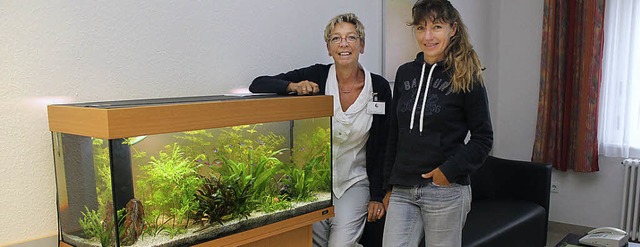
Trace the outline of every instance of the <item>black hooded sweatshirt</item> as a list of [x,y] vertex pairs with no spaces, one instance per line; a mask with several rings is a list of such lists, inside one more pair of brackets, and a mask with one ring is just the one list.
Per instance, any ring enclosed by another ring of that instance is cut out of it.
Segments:
[[[420,51],[414,61],[403,64],[397,71],[389,121],[389,138],[387,144],[384,172],[384,187],[388,192],[393,185],[410,187],[430,183],[432,179],[423,179],[421,175],[439,167],[449,182],[466,185],[470,183],[469,174],[481,166],[491,150],[493,139],[493,135],[486,89],[481,83],[474,83],[470,92],[452,92],[451,75],[442,61],[432,65],[425,63],[424,56]],[[470,130],[470,141],[465,144],[465,138]],[[428,84],[426,103],[424,96]],[[423,78],[421,86],[421,73]]]

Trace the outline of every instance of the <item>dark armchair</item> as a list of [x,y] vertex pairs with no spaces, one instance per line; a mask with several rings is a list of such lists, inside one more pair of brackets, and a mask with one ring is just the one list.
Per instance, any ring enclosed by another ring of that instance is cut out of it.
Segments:
[[482,167],[472,174],[471,178],[472,192],[472,208],[467,217],[467,221],[463,230],[463,247],[480,247],[487,246],[498,247],[502,246],[541,247],[546,245],[549,208],[551,176],[551,166],[532,162],[503,159],[489,156]]
[[[546,245],[551,177],[551,166],[534,162],[510,160],[489,156],[482,167],[471,175],[472,199],[472,206],[463,231],[463,247],[509,247],[513,246],[524,247],[542,247]],[[367,247],[381,246],[383,227],[383,222],[379,221],[375,223],[367,223],[366,228],[360,243]],[[420,246],[424,246],[423,242]]]

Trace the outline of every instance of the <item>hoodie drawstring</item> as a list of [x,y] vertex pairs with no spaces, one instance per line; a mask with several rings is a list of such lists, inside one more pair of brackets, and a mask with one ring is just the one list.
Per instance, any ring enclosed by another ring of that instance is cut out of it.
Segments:
[[[423,130],[424,112],[427,97],[430,85],[432,74],[434,70],[437,65],[437,63],[435,63],[431,66],[429,74],[427,78],[425,92],[423,96],[423,101],[421,106],[420,124],[419,128],[420,134],[421,135]],[[415,113],[417,105],[418,100],[420,97],[422,85],[424,77],[425,67],[426,69],[426,63],[423,63],[420,80],[418,90],[413,107],[411,116],[410,127],[409,125],[410,132],[413,128],[413,126],[415,118]]]

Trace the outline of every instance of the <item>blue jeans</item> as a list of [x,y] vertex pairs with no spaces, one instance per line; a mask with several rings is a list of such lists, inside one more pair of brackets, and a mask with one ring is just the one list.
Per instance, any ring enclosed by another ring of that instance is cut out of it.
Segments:
[[451,184],[447,186],[438,186],[430,184],[425,186],[408,187],[394,186],[392,192],[386,217],[383,239],[383,247],[400,247],[417,246],[424,236],[427,247],[452,247],[461,246],[462,238],[462,231],[471,202],[471,188],[467,185]]

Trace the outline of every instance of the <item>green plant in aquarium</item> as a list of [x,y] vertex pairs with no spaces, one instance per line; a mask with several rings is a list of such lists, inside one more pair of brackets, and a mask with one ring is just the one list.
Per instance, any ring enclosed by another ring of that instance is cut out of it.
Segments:
[[[112,201],[112,190],[110,166],[109,149],[105,140],[97,138],[92,138],[93,153],[95,170],[96,190],[97,198],[100,208],[102,208],[108,203]],[[135,149],[132,145],[141,140],[143,137],[137,137],[133,138],[124,138],[123,144],[130,145],[134,153],[134,158],[139,158],[145,156],[146,152],[141,152]]]
[[274,178],[278,172],[282,164],[280,160],[275,157],[285,151],[287,149],[279,149],[281,150],[270,151],[258,157],[257,158],[252,150],[249,151],[249,161],[251,162],[248,167],[248,173],[255,177],[255,181],[253,187],[253,199],[258,200],[264,196],[275,194],[276,190],[276,182]]
[[[107,247],[114,246],[115,242],[113,232],[114,234],[113,214],[107,213],[102,213],[94,210],[90,210],[89,208],[85,206],[85,212],[81,212],[83,217],[78,221],[85,235],[90,239],[97,239],[100,243],[102,247]],[[125,209],[117,210],[118,226],[122,227],[125,216]],[[111,206],[108,203],[107,206]],[[119,234],[122,236],[122,233]]]
[[297,201],[308,201],[315,200],[314,191],[330,191],[331,181],[330,165],[331,163],[331,142],[330,129],[318,127],[315,131],[304,135],[300,135],[296,140],[296,147],[294,148],[293,157],[294,164],[290,165],[284,165],[282,169],[284,172],[279,181],[282,193],[286,194],[293,199]]
[[[281,148],[285,138],[270,132],[267,134],[258,134],[257,127],[263,124],[257,124],[255,125],[241,125],[223,129],[221,134],[217,136],[217,143],[213,150],[215,157],[224,157],[228,160],[232,160],[239,163],[250,164],[256,163],[252,159],[263,156],[270,157],[272,152]],[[225,160],[217,159],[213,163],[223,163],[218,165],[223,165],[224,161]]]
[[311,177],[309,186],[311,190],[316,191],[323,191],[327,192],[331,191],[331,171],[330,167],[331,157],[331,152],[327,149],[327,150],[308,160],[303,166],[303,170]]
[[93,138],[92,140],[94,164],[94,169],[96,185],[96,191],[99,208],[103,208],[109,202],[111,202],[112,198],[111,174],[110,169],[110,165],[109,150],[104,140],[97,138]]
[[311,183],[309,186],[311,190],[318,191],[330,191],[331,185],[331,133],[330,128],[317,127],[315,131],[301,135],[296,138],[293,156],[294,165],[302,166],[307,176],[311,176],[308,181]]
[[274,212],[276,211],[288,209],[292,207],[292,203],[288,195],[284,194],[282,195],[278,195],[274,196],[270,195],[264,195],[262,199],[260,200],[259,209],[263,211],[264,212]]
[[193,157],[197,157],[203,155],[203,160],[207,161],[207,157],[211,155],[206,152],[211,149],[212,144],[211,140],[215,138],[212,130],[195,130],[193,131],[185,131],[178,135],[175,135],[175,139],[184,140],[184,151],[187,156]]
[[271,195],[276,193],[276,184],[274,178],[282,165],[281,161],[274,157],[287,149],[279,149],[281,150],[269,151],[264,154],[257,156],[253,150],[248,150],[246,159],[248,163],[238,162],[223,156],[218,157],[226,164],[213,169],[226,181],[232,181],[238,179],[245,186],[250,180],[253,185],[250,191],[253,200],[257,201],[265,195]]
[[217,177],[212,175],[211,177],[200,176],[201,180],[205,181],[197,192],[196,196],[199,202],[199,206],[197,210],[196,216],[203,221],[209,224],[217,223],[221,224],[225,221],[235,218],[243,217],[247,218],[253,209],[254,202],[251,201],[251,196],[250,192],[253,182],[252,178],[246,183],[240,179],[244,176],[239,176],[235,178],[225,181],[224,178]]
[[[247,163],[248,152],[251,150],[259,156],[264,153],[282,146],[284,142],[284,137],[276,135],[272,133],[266,134],[258,134],[257,128],[263,124],[257,124],[253,125],[243,125],[214,130],[207,130],[185,131],[175,137],[184,143],[184,151],[186,155],[193,157],[200,156],[204,162],[211,164],[216,164],[220,165],[223,161],[217,158],[223,156],[235,161]],[[216,134],[218,130],[220,133]]]
[[112,245],[113,240],[111,237],[111,231],[114,229],[105,228],[102,224],[103,220],[100,213],[94,210],[90,210],[85,206],[86,213],[81,211],[82,217],[79,221],[79,223],[82,228],[84,233],[89,239],[96,238],[100,243],[104,247]]
[[[170,233],[176,231],[168,229],[180,227],[182,224],[186,229],[189,224],[189,219],[193,218],[193,214],[198,207],[198,201],[195,196],[198,188],[204,183],[198,178],[198,170],[200,166],[193,158],[185,156],[179,144],[175,143],[174,144],[165,146],[165,151],[160,151],[157,158],[153,156],[148,164],[141,166],[142,173],[138,182],[142,197],[143,204],[147,213],[145,220],[148,224],[148,232],[155,236],[163,231]],[[166,224],[171,223],[171,226]]]
[[294,165],[285,165],[282,169],[284,172],[283,176],[280,178],[279,182],[281,189],[281,193],[286,195],[296,201],[310,201],[314,199],[313,191],[311,185],[315,183],[313,180],[314,178],[311,174],[311,169],[303,169],[299,168]]

